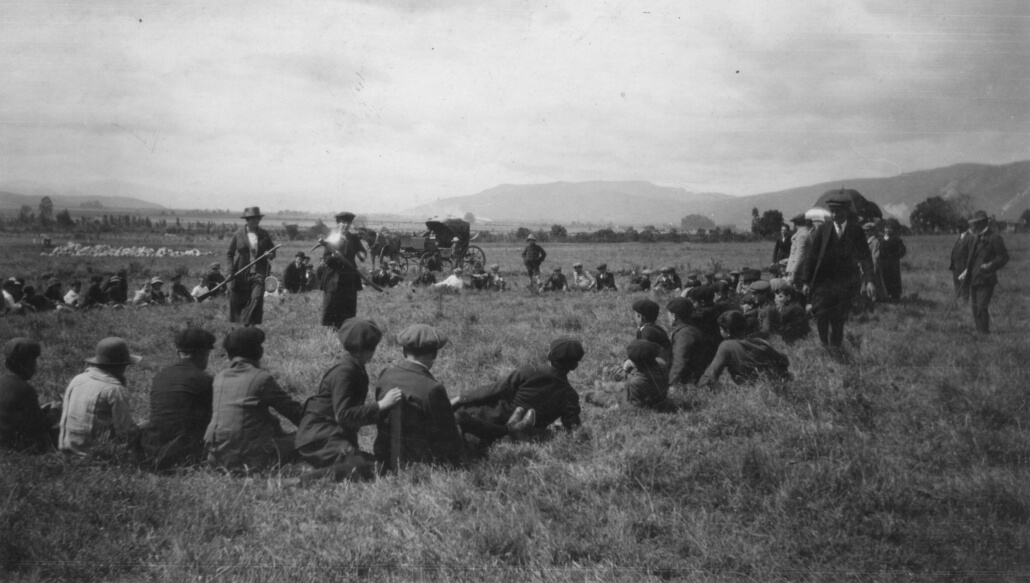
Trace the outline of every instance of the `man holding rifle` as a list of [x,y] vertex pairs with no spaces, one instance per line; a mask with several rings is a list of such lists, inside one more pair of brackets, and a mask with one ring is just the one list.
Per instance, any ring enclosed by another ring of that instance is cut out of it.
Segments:
[[356,215],[347,211],[336,214],[337,231],[328,238],[320,239],[319,243],[324,249],[324,259],[326,268],[320,282],[323,295],[322,325],[339,329],[345,321],[357,315],[357,292],[362,289],[362,278],[355,262],[355,258],[364,261],[366,254],[360,237],[350,231]]
[[263,323],[264,281],[270,272],[270,261],[275,258],[274,246],[268,232],[258,226],[263,216],[258,207],[247,207],[243,217],[247,224],[232,236],[227,255],[228,261],[232,266],[233,276],[230,284],[230,306],[229,321],[247,326],[254,326]]

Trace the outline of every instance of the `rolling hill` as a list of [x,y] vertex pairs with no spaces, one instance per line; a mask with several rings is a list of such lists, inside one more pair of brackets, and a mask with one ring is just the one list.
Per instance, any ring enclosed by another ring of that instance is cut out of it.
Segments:
[[400,214],[420,216],[449,215],[461,217],[469,212],[481,219],[525,221],[533,223],[570,223],[576,221],[584,223],[647,224],[661,224],[668,223],[688,214],[700,203],[711,203],[733,199],[730,195],[710,193],[694,193],[681,188],[660,186],[647,182],[611,182],[594,181],[574,183],[563,182],[529,185],[499,185],[474,195],[450,198],[408,209]]
[[545,223],[612,223],[622,225],[669,224],[678,225],[680,218],[689,214],[703,214],[719,225],[734,224],[745,228],[750,222],[752,209],[778,209],[788,217],[808,209],[821,194],[828,190],[843,187],[856,189],[883,209],[885,216],[892,216],[906,222],[910,213],[918,203],[932,196],[952,197],[962,194],[970,195],[976,206],[1001,219],[1014,220],[1030,206],[1030,160],[1003,165],[991,165],[966,163],[881,178],[854,178],[741,197],[709,193],[693,193],[680,188],[665,187],[646,182],[563,182],[529,185],[500,185],[474,195],[449,198],[409,209],[401,214],[420,216],[446,215],[461,216],[469,212],[480,218]]
[[17,209],[24,205],[29,205],[35,212],[43,196],[50,196],[55,211],[65,209],[74,210],[80,208],[83,203],[98,202],[103,208],[118,209],[165,209],[163,205],[144,199],[167,199],[168,192],[160,189],[113,180],[85,182],[71,186],[60,186],[28,181],[9,181],[0,183],[0,209]]

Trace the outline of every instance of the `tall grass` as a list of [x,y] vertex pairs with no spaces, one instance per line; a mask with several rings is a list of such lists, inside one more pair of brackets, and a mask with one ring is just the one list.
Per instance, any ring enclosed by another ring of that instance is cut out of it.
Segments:
[[[498,444],[487,458],[460,470],[419,467],[366,484],[320,483],[305,489],[282,489],[279,481],[299,468],[240,478],[201,468],[161,477],[138,470],[116,452],[88,462],[0,453],[0,572],[2,580],[379,580],[383,581],[606,580],[1018,580],[1030,575],[1030,413],[1027,400],[1028,309],[1024,293],[1027,239],[1009,236],[1013,261],[1004,272],[993,309],[997,335],[976,337],[964,305],[943,319],[952,295],[946,265],[949,238],[911,238],[905,274],[906,303],[881,306],[866,320],[849,322],[844,361],[832,359],[812,339],[784,349],[790,357],[796,381],[677,392],[683,411],[667,414],[585,407],[583,429],[540,443]],[[542,362],[549,340],[566,334],[582,338],[588,354],[570,379],[578,388],[592,385],[602,365],[619,361],[633,333],[632,294],[532,296],[520,288],[504,294],[447,295],[398,289],[360,295],[360,311],[381,323],[388,333],[369,367],[373,374],[400,356],[395,334],[412,322],[430,323],[451,336],[433,371],[453,395],[498,378],[524,362]],[[199,323],[221,335],[229,330],[224,299],[198,305],[0,319],[0,340],[27,334],[44,343],[41,371],[33,382],[46,399],[57,399],[101,336],[118,334],[145,359],[127,375],[137,419],[146,419],[150,377],[173,360],[172,331],[187,323]],[[266,304],[266,366],[299,400],[308,396],[339,349],[334,335],[318,327],[318,295]],[[614,271],[639,266],[757,265],[769,250],[759,245],[643,245],[549,246],[549,255],[561,264],[607,262]],[[1,274],[80,268],[68,259],[41,265],[35,256],[12,254],[0,266]],[[518,247],[487,247],[488,261],[499,262],[518,283]],[[181,261],[170,258],[146,268],[170,273]],[[213,259],[201,257],[185,264],[197,273]],[[214,354],[211,371],[228,366],[223,354]],[[360,436],[367,450],[375,429],[365,428]]]

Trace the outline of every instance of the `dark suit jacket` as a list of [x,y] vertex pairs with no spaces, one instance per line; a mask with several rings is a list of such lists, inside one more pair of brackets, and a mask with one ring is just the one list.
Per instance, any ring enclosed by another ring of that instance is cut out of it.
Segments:
[[969,257],[969,253],[972,244],[975,238],[973,234],[966,230],[959,235],[954,244],[951,253],[950,261],[948,269],[957,275],[966,269]]
[[376,423],[380,416],[380,410],[377,402],[366,403],[369,386],[369,378],[365,367],[350,353],[344,355],[326,371],[322,378],[316,394],[307,399],[304,405],[304,413],[297,432],[295,443],[298,449],[311,444],[329,440],[343,440],[349,442],[355,451],[358,447],[358,431],[360,427]]
[[[997,282],[997,270],[1003,267],[1009,260],[1009,256],[1003,240],[999,234],[993,230],[989,229],[973,238],[968,262],[969,280],[971,286],[994,286]],[[986,264],[987,270],[980,269]]]
[[[228,261],[234,273],[248,264],[257,257],[271,250],[275,246],[268,233],[264,229],[257,227],[255,232],[258,238],[257,255],[252,256],[246,226],[233,233],[227,253]],[[266,278],[270,272],[270,262],[273,257],[266,257],[256,264],[252,270]]]
[[[401,404],[403,449],[402,460],[409,462],[447,463],[456,465],[460,463],[464,447],[446,390],[443,385],[432,376],[429,370],[417,363],[403,360],[382,371],[375,385],[375,396],[377,400],[394,387],[400,388],[404,394]],[[377,460],[391,468],[391,416],[380,416],[377,425],[377,435],[372,448]]]
[[456,406],[490,406],[502,401],[510,402],[514,407],[536,410],[536,428],[546,428],[560,418],[563,427],[570,429],[577,427],[581,424],[579,395],[569,382],[566,373],[560,371],[551,366],[524,365],[505,377],[492,384],[483,386],[462,395]]
[[178,463],[192,454],[197,462],[201,461],[204,435],[212,415],[213,377],[207,373],[186,362],[181,361],[159,371],[153,379],[150,396],[150,419],[141,436],[141,444],[145,452],[161,465]]
[[[342,236],[335,245],[330,244],[325,247],[324,254],[326,268],[320,280],[322,291],[331,292],[344,289],[355,290],[362,290],[362,281],[356,266],[356,259],[359,255],[363,258],[364,248],[360,237],[352,232]],[[350,264],[344,261],[335,253],[338,251]]]
[[873,270],[871,254],[865,235],[855,219],[847,221],[842,237],[837,237],[835,225],[832,221],[826,221],[815,229],[810,240],[811,247],[804,264],[801,281],[813,287],[823,285],[849,285],[861,278],[865,281],[871,281]]
[[774,249],[772,262],[777,264],[780,260],[789,258],[791,250],[792,242],[791,236],[789,235],[784,239],[781,233],[778,237],[775,244]]

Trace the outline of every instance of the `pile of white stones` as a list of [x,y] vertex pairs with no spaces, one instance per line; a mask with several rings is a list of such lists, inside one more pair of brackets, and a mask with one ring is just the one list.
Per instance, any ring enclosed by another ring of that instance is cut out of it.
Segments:
[[81,256],[104,257],[181,257],[211,255],[213,252],[202,252],[197,248],[178,251],[166,247],[154,248],[142,246],[132,247],[116,247],[100,244],[91,246],[70,242],[63,246],[57,247],[50,252],[40,254],[47,256]]

